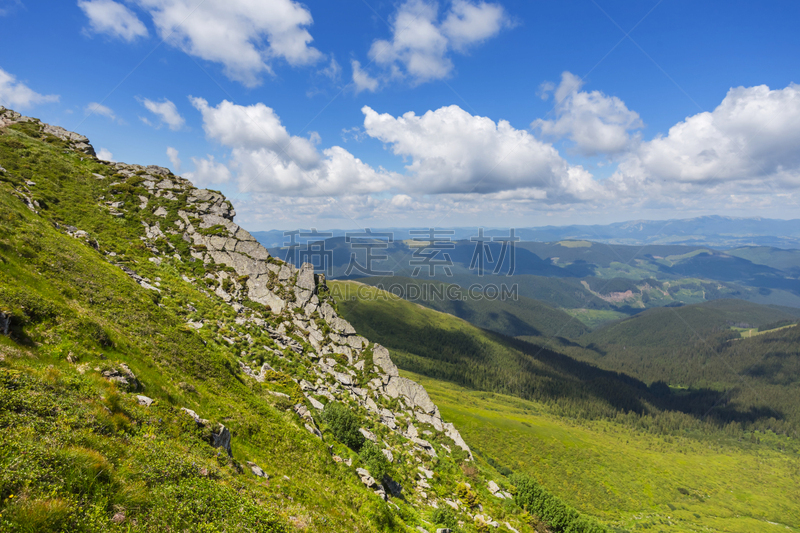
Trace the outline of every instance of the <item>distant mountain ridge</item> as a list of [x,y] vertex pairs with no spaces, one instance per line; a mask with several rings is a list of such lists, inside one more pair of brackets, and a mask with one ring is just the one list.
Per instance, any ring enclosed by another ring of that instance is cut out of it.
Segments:
[[[655,220],[634,220],[602,225],[576,225],[515,228],[515,234],[523,241],[536,241],[583,240],[619,244],[680,244],[728,248],[744,246],[768,246],[786,249],[800,248],[800,219],[784,220],[758,217],[746,218],[710,215],[685,219]],[[282,230],[251,232],[254,237],[266,247],[271,248],[284,246],[289,241]],[[441,228],[452,230],[451,240],[468,239],[478,233],[478,227]],[[396,240],[409,239],[412,228],[372,228],[376,232],[393,232]],[[509,228],[489,228],[484,231],[486,236],[507,236]],[[341,237],[354,230],[333,229],[321,231],[332,237]]]

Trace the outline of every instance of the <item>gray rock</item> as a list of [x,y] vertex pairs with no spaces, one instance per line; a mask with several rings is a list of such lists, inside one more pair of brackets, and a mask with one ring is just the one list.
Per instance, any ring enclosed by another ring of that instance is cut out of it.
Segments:
[[250,467],[251,471],[255,476],[264,478],[268,479],[269,477],[257,464],[248,461],[247,464]]
[[347,335],[352,335],[356,333],[356,332],[352,325],[341,317],[336,317],[328,322],[332,330]]
[[231,435],[229,430],[223,425],[219,424],[216,432],[212,433],[212,446],[216,448],[221,448],[225,450],[229,457],[232,457],[231,440]]
[[423,387],[415,382],[407,378],[396,376],[390,378],[388,383],[385,388],[386,393],[392,398],[404,397],[411,405],[425,413],[430,414],[438,413],[438,409],[432,401]]
[[369,440],[376,443],[377,439],[375,435],[370,431],[364,428],[359,428],[359,432],[363,435],[365,439]]
[[393,463],[394,459],[392,451],[388,449],[382,449],[381,451],[386,458],[389,463]]
[[316,287],[313,264],[308,263],[303,263],[298,272],[298,274],[296,286],[309,291],[313,291]]
[[318,410],[322,410],[324,409],[324,405],[322,403],[310,396],[307,396],[308,401],[311,403],[312,407]]
[[337,316],[335,311],[331,305],[327,303],[323,303],[319,308],[320,314],[325,321],[329,323]]
[[306,422],[305,427],[305,428],[314,435],[321,439],[322,439],[322,435],[320,431],[316,428],[307,423]]
[[444,429],[442,420],[437,416],[429,415],[415,410],[415,416],[419,422],[429,424],[433,426],[438,432],[442,432]]
[[198,425],[204,425],[208,423],[208,421],[209,420],[200,418],[198,414],[192,410],[184,407],[183,407],[179,410],[187,414],[193,418]]
[[452,439],[457,446],[468,453],[471,459],[472,458],[472,454],[470,449],[463,439],[458,431],[452,423],[444,423],[445,433],[448,437]]
[[386,375],[395,377],[400,375],[396,366],[392,361],[388,350],[384,347],[378,344],[376,344],[373,349],[373,360],[374,364],[381,368]]
[[138,395],[136,396],[138,404],[141,405],[149,407],[154,401],[154,400],[148,397],[142,395]]
[[11,319],[11,314],[9,313],[0,312],[0,329],[3,335],[8,336],[10,327]]
[[500,491],[500,487],[494,481],[490,480],[488,483],[488,489],[493,495]]

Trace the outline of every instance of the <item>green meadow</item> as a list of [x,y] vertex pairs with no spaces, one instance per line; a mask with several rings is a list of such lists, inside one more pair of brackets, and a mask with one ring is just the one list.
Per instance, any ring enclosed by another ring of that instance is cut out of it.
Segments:
[[454,421],[475,451],[490,460],[517,472],[526,473],[573,506],[621,530],[693,532],[712,531],[739,533],[800,530],[800,463],[797,456],[720,435],[716,441],[705,438],[658,436],[638,431],[628,426],[607,421],[571,420],[551,414],[545,404],[493,393],[476,391],[416,374],[404,373],[424,385],[447,419]]

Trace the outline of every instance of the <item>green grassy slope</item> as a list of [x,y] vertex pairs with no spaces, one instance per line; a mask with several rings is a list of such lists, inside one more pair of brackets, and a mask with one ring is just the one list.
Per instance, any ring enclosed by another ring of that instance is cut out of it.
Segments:
[[[794,505],[800,473],[798,438],[783,434],[779,420],[770,425],[722,393],[648,388],[625,377],[574,364],[554,351],[491,334],[451,316],[426,309],[368,288],[358,293],[354,282],[336,282],[342,295],[359,295],[359,299],[344,298],[338,303],[343,314],[361,329],[380,336],[381,343],[404,348],[394,354],[399,366],[426,386],[444,411],[463,428],[477,454],[498,467],[529,474],[568,503],[622,530],[681,531],[770,531],[772,521],[792,530],[800,530],[800,518]],[[566,342],[552,344],[565,352],[586,350]],[[628,402],[638,402],[639,412],[627,410]]]
[[567,419],[554,414],[551,406],[508,396],[471,390],[452,384],[409,373],[410,377],[423,384],[447,416],[456,422],[473,445],[473,450],[515,471],[527,473],[580,510],[597,516],[621,530],[687,532],[711,531],[737,533],[784,531],[800,531],[800,511],[796,503],[800,497],[800,465],[796,454],[789,454],[757,444],[755,439],[767,437],[760,433],[741,441],[735,436],[719,433],[711,440],[687,434],[664,436],[611,421],[592,421]]
[[[241,296],[238,311],[218,294],[244,281],[224,265],[192,259],[201,249],[168,232],[182,199],[153,194],[141,186],[141,176],[126,176],[43,131],[37,121],[0,128],[0,264],[0,334],[0,373],[0,531],[264,531],[362,532],[435,530],[441,519],[416,489],[420,463],[432,471],[427,497],[432,501],[468,499],[455,518],[463,521],[478,505],[522,531],[531,531],[530,520],[516,503],[491,497],[485,484],[497,474],[485,462],[467,462],[463,451],[442,452],[451,440],[436,432],[427,437],[441,454],[422,458],[405,438],[377,423],[357,402],[345,400],[358,423],[374,432],[381,443],[395,450],[394,463],[381,466],[405,487],[403,497],[386,504],[361,482],[355,468],[365,466],[372,472],[374,460],[343,446],[295,381],[314,380],[311,346],[301,343],[298,352],[276,344],[275,336],[257,322],[292,332],[289,310],[279,315]],[[313,411],[324,440],[312,434],[292,408],[299,402]],[[210,444],[223,423],[232,436],[232,457]],[[272,365],[261,383],[245,375],[239,364]],[[166,236],[147,240],[142,222],[160,222]],[[118,264],[147,279],[149,289],[133,280]],[[347,357],[328,354],[336,368],[346,369]],[[209,422],[199,425],[180,408],[191,409]],[[126,374],[126,367],[137,377],[126,384],[113,380]],[[459,531],[475,533],[481,524],[468,521]],[[254,476],[249,461],[259,466],[269,478]],[[137,394],[156,400],[148,407],[139,404]],[[119,215],[109,203],[125,202]],[[352,466],[336,461],[333,454],[352,461]],[[381,407],[398,407],[381,398]],[[469,480],[473,489],[459,492]],[[163,206],[164,217],[153,214]],[[374,373],[365,365],[364,377]],[[139,207],[145,194],[147,207]]]
[[549,349],[520,341],[478,328],[461,319],[398,298],[377,289],[354,282],[331,281],[333,295],[337,297],[340,311],[356,327],[393,351],[393,357],[399,367],[426,375],[466,385],[475,389],[493,390],[544,401],[560,398],[565,409],[597,415],[615,413],[617,409],[643,411],[647,387],[642,383],[571,359]]
[[[568,314],[539,301],[522,296],[515,298],[500,298],[500,286],[485,294],[476,289],[471,295],[469,290],[453,284],[447,284],[442,282],[396,276],[391,278],[363,278],[356,281],[379,287],[391,292],[393,286],[400,286],[403,290],[393,292],[432,309],[450,314],[463,319],[478,327],[494,331],[512,337],[525,335],[536,336],[559,336],[569,338],[575,338],[587,332],[588,328],[579,320],[572,320]],[[415,298],[409,297],[416,294],[421,295]]]

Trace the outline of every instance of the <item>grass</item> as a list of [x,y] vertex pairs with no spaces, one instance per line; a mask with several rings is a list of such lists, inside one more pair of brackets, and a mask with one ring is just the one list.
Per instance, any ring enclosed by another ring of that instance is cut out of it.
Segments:
[[614,527],[632,530],[689,532],[710,531],[745,533],[760,531],[800,531],[800,464],[796,455],[782,453],[721,436],[713,443],[687,435],[678,437],[659,437],[608,421],[576,421],[554,415],[546,404],[527,401],[514,397],[471,390],[416,374],[403,373],[424,385],[445,416],[454,421],[473,445],[475,451],[517,472],[528,474],[581,511],[596,516]]
[[583,322],[571,320],[567,313],[539,301],[516,294],[501,296],[499,291],[486,293],[475,291],[471,295],[468,289],[454,284],[448,284],[437,281],[396,276],[389,278],[364,278],[356,281],[372,285],[378,285],[391,292],[392,287],[402,287],[402,292],[397,291],[410,301],[463,319],[478,327],[483,328],[509,336],[559,336],[569,338],[576,338],[588,331]]
[[[0,335],[0,531],[221,531],[276,532],[291,531],[379,533],[416,531],[416,526],[431,528],[432,508],[413,495],[418,464],[405,439],[368,418],[364,409],[344,399],[358,421],[394,449],[395,462],[386,466],[375,453],[359,456],[336,439],[329,425],[315,412],[324,441],[311,434],[291,406],[306,401],[295,380],[315,381],[308,352],[279,351],[266,329],[236,319],[259,318],[276,327],[287,320],[246,299],[239,314],[214,293],[228,267],[194,260],[180,233],[155,242],[160,262],[152,262],[153,251],[142,243],[144,220],[169,233],[186,198],[156,198],[140,186],[140,177],[126,179],[95,159],[69,151],[62,142],[42,142],[37,122],[0,130],[0,186],[0,311],[11,316],[11,335]],[[487,463],[465,465],[466,455],[445,436],[422,434],[437,446],[450,444],[454,451],[422,462],[436,474],[430,481],[432,498],[456,497],[456,488],[470,479],[477,495],[474,504],[528,532],[523,511],[516,504],[491,499],[485,481],[497,475]],[[354,468],[364,465],[386,470],[405,487],[402,497],[387,505],[362,484]],[[211,446],[211,431],[222,423],[232,434],[232,457]],[[104,372],[120,371],[124,362],[135,374],[139,384],[124,388],[103,377]],[[239,368],[240,361],[257,368],[266,361],[275,369],[262,384],[246,377]],[[135,271],[160,291],[145,289],[123,272],[120,264]],[[125,201],[124,217],[112,217],[105,205],[109,201]],[[179,410],[189,407],[211,423],[202,428]],[[19,200],[22,190],[40,204],[35,214]],[[89,239],[72,238],[65,232],[68,225],[88,232]],[[246,463],[259,465],[270,479],[255,477]],[[150,408],[137,404],[136,393],[156,400]],[[352,468],[334,460],[333,453],[354,461]],[[471,522],[459,527],[459,533],[478,533]],[[149,195],[148,209],[140,209],[138,195]],[[157,206],[168,210],[165,219],[153,216]],[[186,325],[188,321],[205,324],[198,331]]]
[[795,327],[796,323],[770,329],[762,330],[759,328],[742,328],[732,327],[731,329],[739,332],[742,338],[752,338],[752,337],[774,332],[789,328]]
[[603,325],[614,321],[624,319],[630,315],[618,311],[580,308],[578,309],[561,309],[566,313],[583,323],[591,330],[597,329]]

